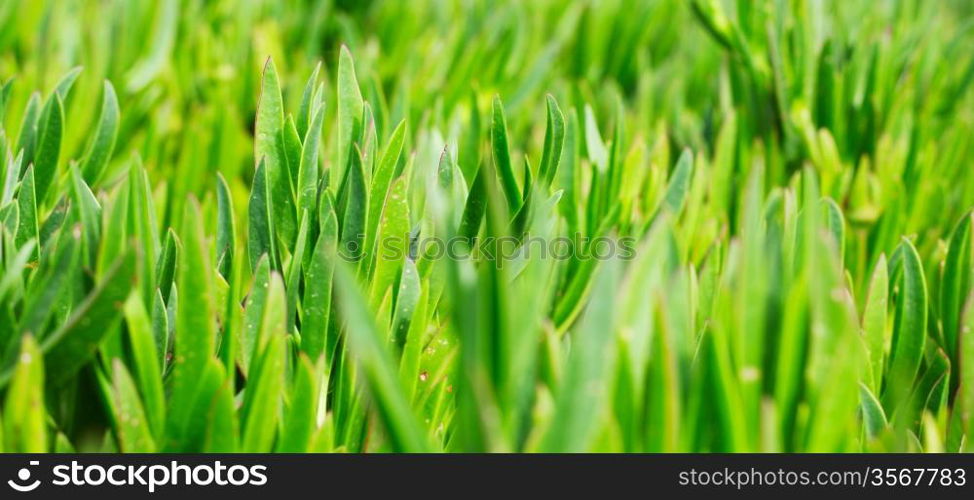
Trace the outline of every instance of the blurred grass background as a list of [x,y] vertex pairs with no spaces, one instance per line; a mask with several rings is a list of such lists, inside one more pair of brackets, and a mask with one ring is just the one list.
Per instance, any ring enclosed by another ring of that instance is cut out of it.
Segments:
[[[7,0],[0,5],[0,80],[13,79],[0,122],[12,146],[35,91],[46,97],[72,68],[83,67],[66,101],[61,168],[82,156],[98,121],[104,79],[114,83],[121,111],[117,143],[105,173],[88,183],[101,200],[127,181],[132,165],[145,166],[160,228],[182,235],[190,195],[201,201],[203,235],[217,234],[216,173],[226,178],[237,226],[245,235],[255,166],[254,133],[263,64],[271,56],[280,76],[285,111],[299,109],[306,81],[320,61],[325,104],[323,170],[339,171],[337,79],[340,46],[349,47],[362,96],[369,104],[379,145],[384,146],[399,122],[407,123],[404,152],[418,168],[433,169],[448,144],[468,185],[492,153],[488,133],[494,95],[502,97],[513,163],[541,157],[548,126],[545,93],[553,95],[577,126],[577,170],[551,184],[564,192],[558,210],[567,231],[608,232],[639,237],[651,256],[624,290],[645,301],[603,305],[619,336],[607,373],[606,416],[589,435],[551,415],[590,405],[592,400],[571,400],[558,380],[572,365],[565,329],[598,330],[598,325],[574,322],[577,311],[542,313],[537,382],[553,394],[493,409],[518,415],[493,437],[464,435],[490,403],[441,403],[442,390],[416,404],[436,449],[489,450],[911,450],[963,450],[968,426],[963,393],[962,335],[970,325],[969,211],[974,204],[974,177],[970,176],[974,128],[974,5],[967,1],[712,0],[494,1],[55,1]],[[681,149],[693,150],[693,170],[665,230],[650,231],[660,200],[668,200]],[[570,294],[576,262],[553,271],[563,278],[546,291],[559,298]],[[589,201],[605,164],[620,175],[601,200]],[[410,187],[411,224],[423,223],[425,195]],[[447,307],[430,324],[460,330],[461,313]],[[910,363],[891,360],[910,328],[921,344],[903,348]],[[906,400],[920,401],[903,422],[893,422],[892,413]],[[863,320],[882,295],[880,327]],[[627,329],[664,332],[630,344]],[[802,226],[823,227],[835,240],[817,247],[820,233]],[[821,222],[799,222],[817,207],[826,206]],[[592,276],[583,289],[616,290]],[[453,370],[453,360],[436,359],[428,365]],[[829,301],[848,294],[849,308]],[[368,449],[357,439],[347,449]],[[511,296],[530,297],[529,286]]]

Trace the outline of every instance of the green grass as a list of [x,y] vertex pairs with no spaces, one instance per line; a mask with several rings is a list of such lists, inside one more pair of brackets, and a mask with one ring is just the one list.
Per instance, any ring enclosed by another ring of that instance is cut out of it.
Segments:
[[[974,9],[966,2],[644,0],[506,2],[180,1],[12,1],[0,2],[0,448],[8,452],[81,451],[162,452],[669,451],[971,451],[974,432],[974,246],[972,242],[974,102]],[[534,244],[571,242],[571,253],[543,255]]]

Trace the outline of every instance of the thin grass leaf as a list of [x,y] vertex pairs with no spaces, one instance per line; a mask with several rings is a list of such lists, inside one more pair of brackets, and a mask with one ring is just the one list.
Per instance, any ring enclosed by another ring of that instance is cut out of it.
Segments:
[[100,205],[88,186],[76,168],[71,168],[71,198],[78,212],[86,250],[85,259],[85,266],[90,267],[97,262],[97,252],[100,244],[102,211]]
[[383,151],[372,178],[372,183],[369,190],[369,204],[365,229],[365,243],[364,250],[367,257],[375,254],[375,241],[381,214],[387,198],[387,194],[391,185],[401,156],[406,130],[405,121],[399,121]]
[[356,145],[353,150],[347,169],[347,176],[343,184],[344,188],[338,202],[338,207],[340,207],[341,231],[340,251],[345,259],[352,261],[359,261],[363,251],[364,231],[368,207],[365,175],[362,164],[361,153]]
[[866,432],[869,437],[874,438],[878,436],[888,425],[884,410],[878,399],[869,388],[860,383],[861,408],[863,421]]
[[321,105],[314,113],[304,139],[297,182],[298,201],[297,205],[299,212],[316,213],[318,193],[318,158],[319,140],[324,119],[324,109]]
[[549,94],[546,97],[547,119],[543,151],[539,169],[538,177],[546,183],[551,184],[556,175],[562,155],[562,151],[565,138],[565,118],[554,97]]
[[668,181],[661,208],[675,215],[680,213],[688,193],[692,175],[693,163],[693,154],[688,150],[684,150],[681,154],[676,166]]
[[[263,201],[263,212],[267,213],[267,228],[260,233],[260,238],[276,237],[288,244],[293,241],[297,228],[295,205],[293,197],[292,181],[289,174],[285,138],[285,122],[280,85],[276,68],[272,59],[268,58],[264,66],[255,129],[254,156],[257,167],[251,201],[253,207],[256,201]],[[263,252],[259,252],[251,255],[252,267]],[[265,241],[259,250],[267,251],[272,245]],[[255,219],[252,215],[251,224],[256,224]],[[266,230],[270,235],[262,234]],[[262,170],[264,178],[260,179]],[[256,208],[262,208],[259,203]]]
[[249,374],[254,360],[259,356],[258,346],[261,342],[262,329],[269,290],[271,277],[269,259],[265,254],[258,263],[254,273],[254,278],[251,291],[247,298],[241,340],[241,365],[245,374]]
[[206,414],[206,427],[202,449],[203,453],[233,453],[238,451],[238,437],[237,420],[235,414],[235,405],[229,381],[225,381],[219,388],[212,398],[209,410]]
[[76,277],[76,273],[80,242],[77,234],[69,233],[62,236],[51,260],[53,265],[43,270],[47,272],[36,276],[26,294],[24,307],[25,311],[19,326],[19,332],[44,339],[45,328],[57,309],[57,302],[61,300]]
[[888,412],[896,408],[906,397],[905,391],[910,387],[920,367],[926,335],[927,313],[927,289],[922,264],[915,248],[909,240],[903,239],[900,245],[902,260],[902,272],[898,287],[900,295],[897,299],[895,317],[888,364],[887,380],[883,392],[883,403]]
[[[151,434],[157,440],[162,439],[165,423],[165,398],[161,377],[162,369],[159,363],[159,353],[149,317],[142,302],[137,295],[131,295],[125,303],[124,313],[133,361],[133,365],[141,401],[138,411],[144,410],[144,419]],[[115,387],[119,391],[125,388]],[[116,369],[114,375],[119,376]],[[129,377],[128,372],[123,377]],[[131,381],[121,381],[126,384]],[[116,380],[116,386],[120,382]]]
[[391,357],[386,349],[386,336],[380,332],[351,272],[340,265],[335,268],[336,289],[340,310],[346,323],[349,347],[364,374],[371,394],[394,451],[411,452],[422,452],[428,450],[428,445],[419,424],[413,415],[409,404],[405,397]]
[[[292,200],[296,211],[297,192],[297,185],[299,178],[299,171],[302,158],[302,141],[303,137],[299,135],[292,115],[288,114],[284,125],[282,141],[284,152],[284,156],[287,163],[287,178]],[[286,245],[291,245],[293,241],[288,241]]]
[[605,395],[606,388],[600,383],[610,366],[611,345],[605,332],[612,331],[612,306],[621,270],[618,261],[604,262],[594,284],[593,299],[589,304],[582,322],[572,334],[571,352],[556,403],[555,417],[542,445],[542,449],[553,452],[568,452],[586,449],[594,433],[594,425],[597,418],[601,400]]
[[888,275],[886,257],[881,254],[872,273],[862,322],[863,331],[868,354],[870,376],[867,384],[873,393],[878,393],[882,385],[887,347],[889,340],[887,327]]
[[255,350],[256,354],[248,374],[250,389],[245,393],[243,405],[241,409],[241,448],[249,450],[271,451],[275,435],[277,416],[284,393],[285,345],[286,325],[286,299],[284,286],[279,275],[272,273],[269,286],[263,321]]
[[458,235],[468,242],[472,242],[479,232],[484,215],[487,209],[486,175],[488,175],[487,169],[481,167],[477,172],[472,183],[461,217],[461,220],[457,231]]
[[38,120],[37,131],[37,144],[33,159],[35,174],[35,187],[37,200],[43,201],[56,178],[61,151],[61,144],[64,133],[64,111],[61,97],[56,94],[50,97],[42,110]]
[[317,395],[318,395],[317,378],[314,372],[314,367],[306,356],[300,356],[297,361],[294,377],[288,394],[282,436],[275,451],[287,453],[307,452],[311,444],[312,434],[315,429]]
[[522,199],[520,188],[518,187],[510,156],[508,135],[506,119],[500,97],[495,95],[492,104],[491,143],[494,165],[499,176],[510,214],[515,214],[520,207]]
[[218,211],[216,242],[217,269],[224,278],[229,279],[233,265],[236,236],[236,229],[232,197],[229,186],[223,176],[217,173],[217,203]]
[[328,334],[332,300],[332,282],[333,268],[337,259],[338,223],[329,196],[323,196],[321,202],[321,211],[318,218],[320,226],[318,239],[315,245],[305,277],[306,281],[305,294],[303,300],[302,333],[301,349],[312,359],[317,360],[324,353],[328,362],[332,361],[332,354],[325,351]]
[[[958,349],[959,361],[959,387],[956,395],[954,412],[959,415],[960,425],[965,436],[970,436],[974,428],[974,361],[974,336],[974,308],[974,293],[968,297],[962,316],[963,328],[959,340]],[[974,448],[974,443],[967,439],[964,451],[969,451]]]
[[46,421],[46,413],[43,399],[44,387],[44,364],[40,348],[31,335],[23,336],[15,370],[6,393],[3,418],[4,451],[24,453],[48,453]]
[[44,352],[46,369],[46,381],[53,386],[63,383],[68,380],[93,357],[102,339],[116,328],[122,313],[122,306],[132,287],[132,282],[135,272],[135,250],[128,250],[106,270],[97,286],[72,312],[68,320],[52,333],[44,338],[40,348]]
[[971,234],[974,221],[974,214],[968,213],[960,221],[952,231],[948,244],[948,249],[942,272],[939,301],[944,345],[948,356],[953,362],[957,362],[958,342],[960,335],[960,323],[963,304],[970,292],[972,273],[974,269],[972,265],[972,253]]
[[5,160],[0,155],[0,162],[6,165],[6,169],[2,186],[2,192],[0,192],[0,206],[6,206],[13,198],[17,183],[20,178],[21,167],[24,153],[21,149],[15,158],[8,156]]
[[41,111],[41,97],[39,92],[33,92],[30,97],[27,104],[22,118],[15,150],[22,152],[21,170],[34,163],[34,157],[38,139],[38,122]]
[[35,180],[33,167],[28,167],[18,190],[17,198],[18,212],[18,224],[14,244],[18,247],[22,247],[28,240],[32,239],[39,242],[38,230],[37,207],[37,199],[35,193]]
[[118,437],[120,451],[132,453],[150,453],[155,451],[156,447],[136,386],[121,360],[115,358],[112,365],[112,382],[111,393],[118,426],[116,430]]
[[162,249],[156,264],[156,286],[164,300],[168,300],[172,287],[175,282],[176,268],[176,263],[179,258],[179,250],[180,246],[178,237],[172,229],[168,230],[163,244]]
[[[321,69],[321,62],[318,62],[308,80],[303,91],[298,113],[296,119],[296,125],[297,131],[300,137],[305,138],[304,144],[307,144],[307,133],[313,122],[313,117],[316,112],[315,92],[319,74]],[[313,135],[313,137],[318,137],[318,135]]]
[[375,271],[372,277],[370,295],[370,303],[373,308],[377,307],[388,290],[398,278],[404,261],[409,256],[409,240],[410,236],[408,194],[408,179],[403,175],[394,182],[389,192],[378,228],[378,235],[376,239],[376,256]]
[[356,77],[353,59],[347,47],[342,45],[339,55],[338,68],[337,98],[338,130],[335,167],[331,169],[331,185],[338,185],[338,181],[345,176],[354,155],[353,144],[361,135],[363,127],[363,113],[364,105],[361,93]]
[[[173,369],[171,384],[171,400],[167,426],[170,429],[186,429],[193,416],[193,404],[200,389],[199,382],[210,359],[215,355],[215,308],[210,260],[208,256],[202,222],[198,216],[200,210],[194,199],[189,201],[183,219],[182,249],[177,269],[177,285],[179,292],[179,306],[176,316]],[[186,436],[167,432],[168,436],[181,445],[186,445]]]
[[269,206],[270,201],[266,163],[262,159],[256,169],[254,180],[248,207],[248,252],[252,272],[256,268],[259,261],[264,255],[268,255],[275,268],[278,269],[274,231],[274,227]]
[[299,291],[302,273],[302,268],[304,261],[304,253],[308,245],[307,241],[309,228],[309,221],[310,217],[308,212],[304,212],[301,218],[301,222],[294,254],[288,266],[285,285],[287,298],[287,331],[290,332],[294,331],[295,317],[298,305],[299,297]]
[[77,66],[68,71],[58,82],[55,87],[55,92],[61,97],[62,101],[67,100],[70,91],[73,87],[75,82],[83,69],[81,66]]
[[120,115],[118,99],[113,86],[110,81],[106,80],[103,85],[103,93],[102,104],[97,128],[92,135],[84,156],[80,169],[86,182],[93,185],[100,180],[103,175],[114,150],[120,125]]

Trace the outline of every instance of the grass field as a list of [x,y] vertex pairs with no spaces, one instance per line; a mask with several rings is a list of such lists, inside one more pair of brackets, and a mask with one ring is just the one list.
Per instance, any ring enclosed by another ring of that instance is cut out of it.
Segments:
[[747,452],[970,451],[974,446],[974,215],[974,5],[967,1],[815,0],[394,1],[10,0],[0,2],[0,450],[7,452],[84,451],[133,452],[535,452]]

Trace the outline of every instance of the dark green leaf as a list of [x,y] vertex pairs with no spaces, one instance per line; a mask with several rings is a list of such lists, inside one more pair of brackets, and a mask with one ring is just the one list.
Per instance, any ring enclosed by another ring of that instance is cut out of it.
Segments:
[[83,159],[81,169],[85,180],[92,184],[96,183],[102,176],[114,150],[119,128],[119,106],[116,94],[111,82],[105,80],[101,110],[97,128],[91,138]]

